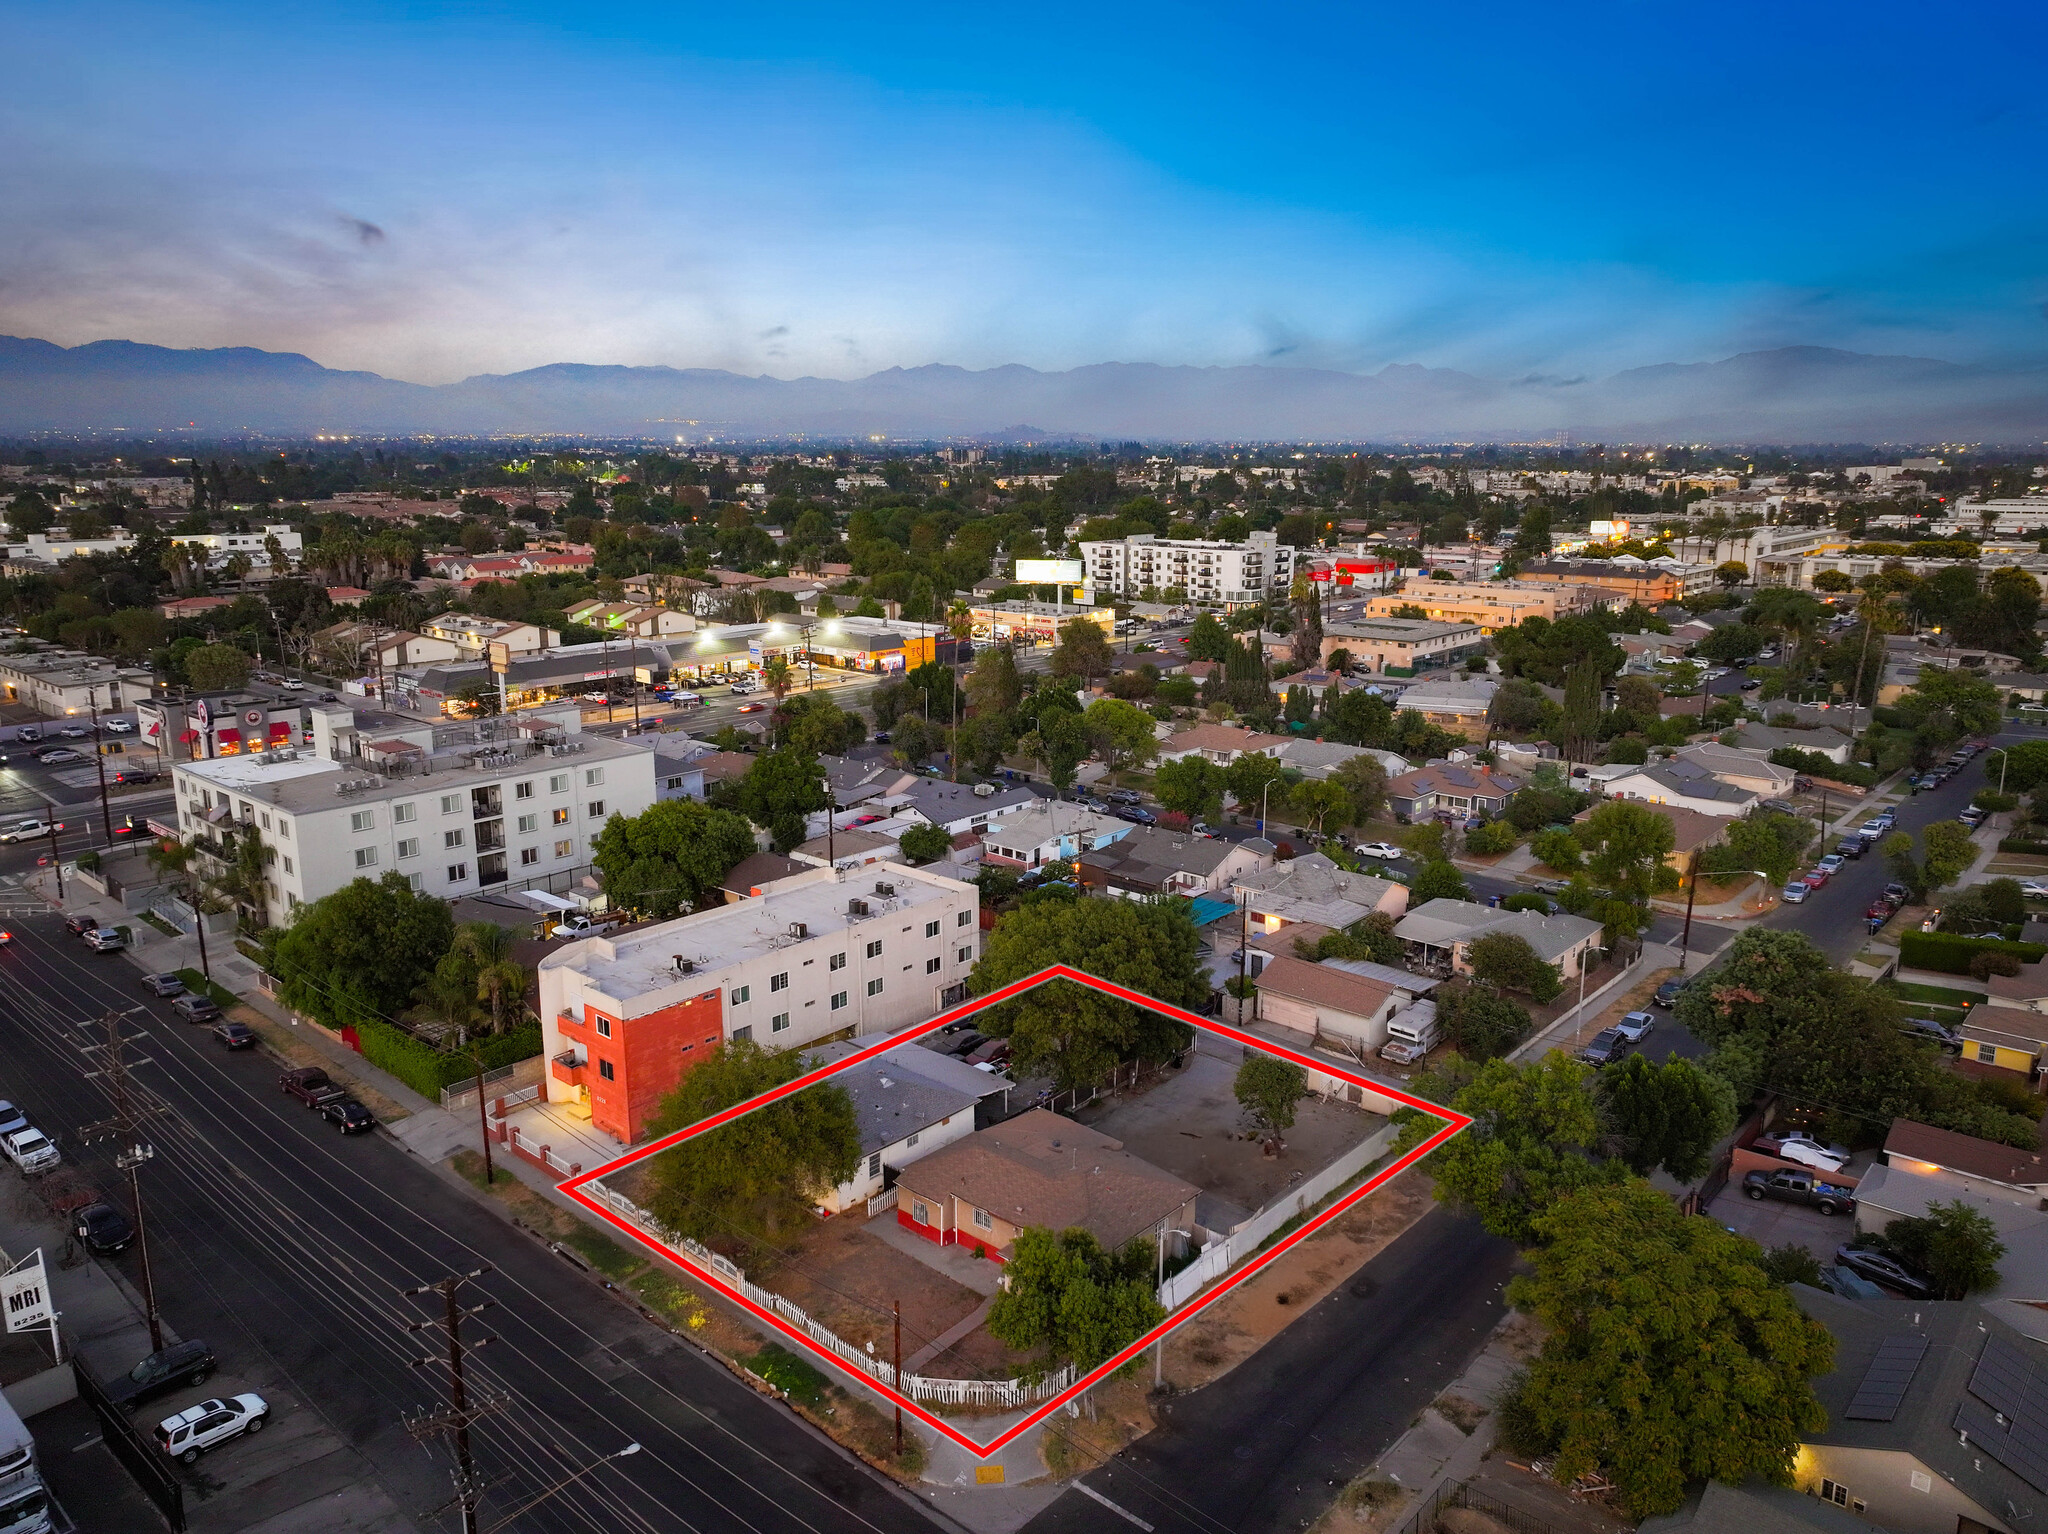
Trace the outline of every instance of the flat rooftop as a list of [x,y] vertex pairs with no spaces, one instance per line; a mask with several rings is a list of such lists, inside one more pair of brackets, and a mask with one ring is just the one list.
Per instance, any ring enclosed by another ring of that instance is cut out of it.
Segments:
[[[762,895],[632,931],[580,940],[541,961],[544,968],[572,968],[600,993],[619,1002],[678,985],[675,957],[695,960],[700,974],[753,960],[829,935],[874,925],[878,937],[893,917],[959,896],[978,898],[972,884],[886,861],[843,872],[822,868],[775,882]],[[852,915],[848,906],[855,898],[867,902],[868,915]],[[791,937],[790,926],[801,923],[808,929],[807,938]],[[894,897],[876,894],[877,883],[894,884]]]
[[[573,742],[583,748],[563,757],[510,742],[495,752],[479,745],[460,752],[404,753],[405,770],[382,775],[366,761],[325,759],[303,751],[294,759],[276,760],[282,753],[270,752],[175,764],[174,777],[190,778],[296,815],[341,804],[371,803],[457,789],[468,784],[499,781],[528,772],[564,771],[652,753],[645,744],[581,735]],[[336,784],[346,781],[365,785],[347,794],[337,793]]]

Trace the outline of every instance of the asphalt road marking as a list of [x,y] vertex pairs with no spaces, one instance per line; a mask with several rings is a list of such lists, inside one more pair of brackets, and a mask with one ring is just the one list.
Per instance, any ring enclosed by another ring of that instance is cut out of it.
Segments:
[[1073,1484],[1076,1490],[1133,1524],[1148,1534],[1153,1534],[1154,1526],[1078,1479]]

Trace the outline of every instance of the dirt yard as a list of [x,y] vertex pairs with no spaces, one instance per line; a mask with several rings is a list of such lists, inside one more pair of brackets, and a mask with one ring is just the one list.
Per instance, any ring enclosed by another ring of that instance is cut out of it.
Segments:
[[1303,1099],[1281,1155],[1269,1156],[1242,1132],[1242,1111],[1233,1094],[1234,1077],[1245,1055],[1244,1047],[1204,1035],[1181,1071],[1165,1073],[1136,1095],[1121,1093],[1078,1111],[1077,1120],[1120,1141],[1132,1153],[1204,1190],[1196,1208],[1199,1222],[1211,1230],[1225,1232],[1383,1127],[1385,1118],[1343,1103]]

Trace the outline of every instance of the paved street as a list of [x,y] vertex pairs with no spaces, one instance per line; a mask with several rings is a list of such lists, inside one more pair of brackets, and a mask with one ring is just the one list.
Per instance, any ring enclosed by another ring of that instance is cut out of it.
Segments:
[[[479,1459],[499,1515],[576,1469],[636,1439],[648,1448],[520,1518],[520,1530],[800,1530],[832,1534],[906,1534],[934,1527],[923,1512],[789,1414],[633,1313],[382,1134],[345,1140],[275,1088],[276,1064],[257,1054],[225,1055],[206,1029],[180,1023],[139,988],[133,965],[76,947],[48,916],[11,923],[17,940],[0,954],[9,982],[0,1000],[0,1092],[26,1106],[85,1174],[113,1189],[106,1147],[80,1147],[76,1129],[108,1112],[78,1021],[114,1007],[134,1008],[136,1076],[156,1108],[151,1132],[158,1154],[145,1174],[158,1300],[176,1331],[213,1342],[228,1373],[307,1404],[397,1506],[425,1529],[449,1497],[448,1458],[415,1445],[402,1418],[444,1404],[439,1371],[409,1365],[433,1350],[433,1334],[404,1330],[428,1314],[399,1291],[450,1272],[493,1266],[474,1293],[495,1303],[473,1325],[497,1340],[473,1357],[473,1386],[506,1398],[477,1428]],[[219,1486],[203,1461],[191,1494],[201,1508]],[[133,1251],[116,1261],[139,1284]]]
[[[1511,1244],[1488,1237],[1475,1223],[1437,1208],[1255,1355],[1218,1382],[1167,1404],[1160,1427],[1114,1460],[1081,1478],[1091,1490],[1157,1530],[1225,1534],[1292,1534],[1315,1520],[1342,1486],[1373,1464],[1478,1351],[1504,1311],[1502,1291],[1515,1257]],[[1132,1524],[1101,1502],[1071,1488],[1026,1527],[1030,1534],[1127,1534]]]

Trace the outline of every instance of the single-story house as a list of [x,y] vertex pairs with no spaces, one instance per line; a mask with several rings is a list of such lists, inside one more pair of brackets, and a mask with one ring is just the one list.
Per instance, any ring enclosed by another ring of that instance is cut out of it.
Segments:
[[1394,933],[1421,962],[1460,974],[1469,972],[1470,943],[1494,932],[1508,932],[1525,940],[1539,957],[1557,969],[1560,979],[1568,979],[1591,964],[1602,930],[1600,923],[1562,913],[1547,915],[1532,911],[1513,911],[1440,896],[1410,910],[1394,927]]
[[901,860],[900,836],[864,828],[838,830],[828,835],[815,836],[791,850],[790,857],[798,863],[813,867],[859,868],[878,862]]
[[999,788],[993,795],[977,796],[972,786],[918,779],[904,794],[888,796],[891,814],[912,816],[956,834],[965,831],[982,831],[998,820],[1041,802],[1037,793],[1028,787]]
[[2048,1493],[2048,1465],[2040,1447],[2048,1430],[2048,1350],[2005,1323],[1991,1307],[1965,1302],[1855,1301],[1814,1289],[1795,1290],[1802,1309],[1835,1338],[1834,1370],[1811,1381],[1825,1411],[1825,1426],[1804,1436],[1792,1462],[1793,1488],[1893,1534],[1958,1534],[1961,1530],[2021,1534]]
[[2024,965],[2019,975],[1989,977],[1985,1003],[1968,1011],[1959,1029],[1963,1039],[1962,1059],[2015,1071],[2030,1081],[2036,1068],[2048,1054],[2048,965],[2037,963]]
[[1790,729],[1773,727],[1752,722],[1742,726],[1736,737],[1736,747],[1766,754],[1779,749],[1791,749],[1819,754],[1838,764],[1848,762],[1853,743],[1845,733],[1830,727],[1815,729]]
[[1270,754],[1284,766],[1298,770],[1305,778],[1326,779],[1347,761],[1362,756],[1369,756],[1378,760],[1387,776],[1392,778],[1411,770],[1408,761],[1394,752],[1297,736]]
[[730,869],[718,886],[729,904],[760,896],[765,888],[775,882],[807,871],[810,866],[780,854],[765,851],[753,854]]
[[831,1079],[853,1099],[861,1156],[853,1177],[819,1199],[819,1206],[826,1214],[853,1211],[865,1215],[869,1202],[894,1186],[901,1169],[975,1132],[978,1102],[1005,1089],[1003,1081],[935,1051],[913,1045],[849,1068]]
[[1859,1233],[1880,1233],[1893,1219],[1926,1217],[1933,1205],[1960,1201],[1991,1223],[2007,1250],[1999,1262],[1997,1282],[1978,1294],[1979,1299],[2008,1299],[2024,1303],[2048,1299],[2048,1213],[2041,1209],[2040,1200],[2007,1190],[2002,1197],[1990,1191],[1958,1189],[1935,1174],[1920,1173],[1900,1164],[1878,1164],[1866,1170],[1856,1182],[1854,1223]]
[[[1643,806],[1670,822],[1673,828],[1673,846],[1665,861],[1683,878],[1689,869],[1692,854],[1702,848],[1719,842],[1727,829],[1727,818],[1703,813],[1677,804],[1657,803]],[[1576,815],[1575,820],[1582,824],[1600,807],[1596,805]]]
[[1404,691],[1399,702],[1400,709],[1418,712],[1432,725],[1461,735],[1470,740],[1484,740],[1487,734],[1487,715],[1499,683],[1489,678],[1443,676],[1424,679]]
[[1060,800],[1042,800],[1006,816],[986,829],[983,840],[982,862],[1029,871],[1051,862],[1073,860],[1124,838],[1133,830],[1133,824]]
[[1497,815],[1510,803],[1518,787],[1483,766],[1433,763],[1390,780],[1387,791],[1389,803],[1396,816],[1412,822],[1440,814],[1460,817]]
[[1418,1002],[1439,984],[1434,979],[1363,961],[1311,962],[1283,954],[1269,959],[1255,980],[1258,1020],[1293,1035],[1285,1041],[1302,1050],[1320,1045],[1361,1061],[1369,1057],[1388,1040],[1387,1023]]
[[1872,1534],[1872,1527],[1864,1519],[1815,1496],[1750,1480],[1736,1487],[1720,1481],[1709,1481],[1688,1496],[1675,1512],[1643,1520],[1636,1534]]
[[[966,1245],[999,1262],[1009,1259],[1016,1236],[1025,1228],[1086,1229],[1106,1248],[1115,1251],[1135,1239],[1177,1230],[1194,1231],[1198,1188],[1126,1151],[1121,1142],[1049,1111],[1033,1109],[940,1148],[898,1172],[897,1222],[940,1245]],[[1182,1238],[1166,1236],[1168,1250],[1176,1249]]]
[[1244,754],[1273,755],[1292,738],[1288,736],[1268,734],[1230,725],[1204,723],[1176,733],[1162,743],[1159,759],[1163,761],[1177,761],[1197,754],[1217,766],[1228,766]]
[[1383,912],[1398,919],[1407,910],[1408,888],[1396,881],[1342,869],[1322,854],[1309,854],[1236,879],[1233,888],[1245,910],[1244,923],[1249,930],[1270,934],[1307,923],[1334,929],[1345,929],[1373,914]]
[[1727,784],[1699,765],[1674,759],[1617,772],[1606,778],[1604,788],[1609,797],[1659,804],[1669,804],[1724,818],[1745,816],[1759,801],[1758,793]]
[[2017,1193],[2037,1198],[2048,1194],[2048,1154],[2040,1150],[2024,1150],[1900,1118],[1892,1122],[1883,1150],[1885,1162],[1930,1175],[1958,1188],[1979,1189],[1995,1194]]
[[1134,826],[1127,835],[1079,856],[1077,867],[1083,885],[1094,891],[1131,898],[1177,895],[1200,896],[1225,890],[1242,877],[1273,865],[1276,846],[1262,837],[1235,842],[1156,827]]
[[819,759],[836,806],[844,809],[907,792],[918,780],[919,775],[906,769],[886,755],[883,748],[877,747],[875,756],[824,756]]
[[1681,747],[1675,754],[1674,761],[1694,763],[1728,785],[1754,793],[1761,798],[1781,797],[1792,793],[1797,775],[1793,770],[1768,762],[1766,754],[1723,746],[1715,741]]

